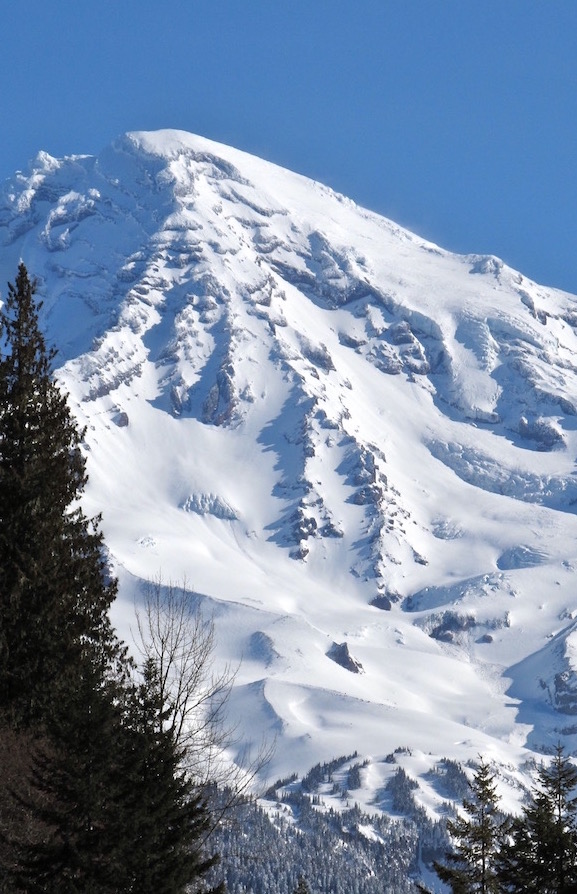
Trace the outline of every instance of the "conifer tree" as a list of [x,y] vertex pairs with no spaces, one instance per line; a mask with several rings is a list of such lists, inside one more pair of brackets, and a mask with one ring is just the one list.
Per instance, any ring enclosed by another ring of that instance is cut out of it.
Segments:
[[9,284],[7,298],[0,314],[0,337],[4,343],[0,363],[0,710],[9,713],[14,723],[29,724],[44,718],[63,681],[62,673],[78,661],[86,641],[104,642],[112,637],[108,611],[115,594],[115,582],[108,582],[97,520],[89,521],[76,504],[86,484],[85,462],[80,449],[82,434],[77,430],[64,395],[52,379],[52,368],[55,352],[47,348],[37,320],[41,304],[35,297],[36,287],[21,262],[15,284]]
[[533,791],[530,803],[525,808],[522,816],[513,821],[508,839],[502,847],[499,862],[499,877],[502,891],[514,894],[537,892],[544,894],[575,894],[577,887],[577,769],[564,753],[562,747],[558,746],[551,764],[540,768],[537,786]]
[[216,860],[204,856],[204,841],[211,822],[206,802],[181,768],[181,756],[172,733],[163,726],[167,707],[161,696],[154,664],[145,667],[141,684],[133,682],[134,667],[110,624],[109,609],[117,587],[108,577],[97,520],[88,520],[76,503],[86,484],[85,463],[80,450],[82,435],[76,428],[63,393],[52,380],[53,351],[48,351],[38,323],[39,303],[23,263],[0,314],[0,334],[5,342],[0,362],[0,733],[12,733],[26,746],[24,784],[16,785],[7,811],[18,818],[18,831],[0,821],[0,890],[48,894],[177,894],[202,886],[204,877]]
[[[159,697],[158,674],[149,662],[140,683],[129,685],[120,673],[103,669],[87,659],[76,694],[55,716],[48,748],[39,749],[34,759],[33,794],[22,803],[43,827],[44,835],[16,848],[15,869],[10,873],[13,890],[41,894],[181,894],[185,891],[206,889],[204,878],[217,861],[217,857],[207,855],[204,843],[212,824],[208,804],[180,766],[181,756],[175,746],[172,732],[163,728],[163,716],[169,712]],[[221,894],[222,886],[217,886],[210,894]]]
[[[184,756],[178,748],[174,728],[169,721],[171,709],[163,696],[158,667],[148,658],[143,669],[142,682],[135,690],[131,710],[129,733],[132,743],[126,777],[130,790],[128,806],[132,827],[127,841],[128,847],[123,861],[127,884],[125,889],[143,894],[173,894],[187,890],[194,883],[197,890],[202,888],[204,878],[219,860],[216,856],[207,856],[205,842],[211,828],[212,817],[206,800],[184,768]],[[212,890],[212,894],[220,894],[224,888],[220,885]],[[129,840],[135,838],[135,847]]]
[[446,864],[435,863],[435,870],[440,879],[447,884],[455,894],[472,894],[476,892],[483,894],[492,894],[499,891],[496,869],[496,855],[498,851],[502,822],[499,812],[494,773],[488,764],[481,760],[470,784],[472,798],[464,800],[463,806],[469,817],[460,816],[454,821],[447,822],[447,828],[454,843],[454,850],[447,855]]
[[85,653],[76,674],[76,686],[67,690],[65,701],[53,706],[53,714],[46,724],[47,734],[33,750],[31,772],[26,796],[17,799],[43,834],[12,841],[13,860],[10,869],[11,890],[42,894],[111,894],[132,889],[119,883],[124,875],[124,859],[128,837],[134,849],[131,818],[126,810],[128,761],[132,756],[126,748],[123,721],[125,694],[122,680],[94,660],[95,656]]

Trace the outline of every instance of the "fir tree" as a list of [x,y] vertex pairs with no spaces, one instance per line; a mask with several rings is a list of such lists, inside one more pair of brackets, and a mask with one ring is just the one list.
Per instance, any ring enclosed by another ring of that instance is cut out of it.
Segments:
[[454,850],[447,855],[446,864],[435,863],[435,870],[440,879],[447,884],[455,894],[471,894],[476,891],[482,894],[491,894],[499,891],[496,869],[496,855],[498,851],[502,822],[499,812],[494,774],[489,765],[481,760],[470,784],[472,798],[463,800],[463,807],[469,817],[460,816],[454,821],[448,821],[447,827],[454,844]]
[[126,748],[123,722],[125,695],[124,682],[94,659],[94,655],[85,654],[76,674],[76,687],[68,689],[66,699],[54,707],[52,716],[46,725],[48,734],[32,752],[32,771],[29,778],[28,795],[16,798],[43,833],[34,837],[12,841],[11,890],[42,894],[109,894],[134,890],[119,883],[123,876],[127,837],[134,848],[131,819],[125,807],[129,753]]
[[[76,695],[55,717],[48,748],[37,750],[32,778],[33,795],[22,803],[43,827],[43,835],[16,848],[17,858],[11,876],[14,890],[41,894],[130,894],[181,894],[185,891],[204,890],[204,878],[218,858],[206,855],[204,844],[211,827],[211,815],[205,800],[180,766],[181,756],[175,748],[172,732],[164,729],[163,716],[168,712],[158,697],[159,690],[156,669],[149,663],[139,685],[129,685],[120,671],[106,670],[87,660]],[[217,886],[210,894],[220,894],[222,887]]]
[[500,856],[499,876],[502,890],[514,894],[522,892],[541,892],[545,894],[574,894],[577,890],[577,798],[574,793],[577,786],[577,769],[563,752],[562,746],[558,746],[551,764],[540,768],[537,786],[533,791],[530,803],[525,808],[522,816],[512,822],[508,839],[503,845]]
[[211,824],[208,806],[181,768],[182,758],[170,727],[165,729],[166,706],[153,663],[146,666],[141,684],[132,682],[133,667],[110,625],[109,610],[117,584],[108,579],[97,520],[89,521],[76,504],[86,484],[85,463],[80,450],[82,435],[75,427],[64,395],[52,380],[51,367],[55,352],[47,350],[38,322],[40,304],[22,263],[0,316],[5,352],[0,359],[0,720],[0,736],[10,734],[27,748],[22,764],[25,775],[8,795],[7,812],[18,823],[0,822],[0,883],[2,890],[49,894],[177,894],[203,886],[204,875],[216,862],[204,854],[204,842]]
[[[172,894],[192,890],[189,885],[195,885],[194,891],[204,889],[203,879],[219,860],[216,856],[208,856],[205,851],[205,843],[211,829],[212,817],[206,800],[183,767],[184,757],[178,747],[173,726],[168,721],[172,710],[163,697],[158,669],[150,658],[144,665],[142,682],[134,692],[128,733],[131,743],[126,778],[129,787],[128,810],[132,826],[127,840],[128,846],[123,862],[126,879],[124,890],[148,894]],[[220,894],[224,888],[220,885],[212,889],[213,894]],[[132,836],[136,846],[130,846]]]
[[65,396],[51,378],[55,352],[47,349],[37,318],[42,304],[35,299],[36,286],[29,278],[24,264],[20,264],[15,285],[9,284],[7,298],[0,315],[0,333],[5,349],[0,361],[0,708],[10,713],[14,723],[29,724],[46,717],[62,683],[62,675],[78,661],[86,641],[104,642],[112,636],[107,612],[115,594],[115,582],[108,582],[97,520],[89,521],[76,504],[86,484],[85,462],[80,449],[82,434],[76,429]]

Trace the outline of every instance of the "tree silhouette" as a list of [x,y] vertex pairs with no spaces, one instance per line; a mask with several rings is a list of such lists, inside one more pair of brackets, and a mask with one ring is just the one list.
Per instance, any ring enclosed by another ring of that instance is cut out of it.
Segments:
[[80,449],[82,433],[77,430],[64,395],[52,379],[52,363],[56,352],[47,349],[37,320],[41,304],[35,298],[36,286],[29,278],[24,264],[20,264],[15,285],[9,284],[7,300],[0,314],[0,333],[4,349],[0,361],[0,708],[11,715],[15,723],[26,725],[47,716],[69,670],[78,661],[87,643],[113,641],[108,611],[117,587],[108,577],[97,520],[88,520],[76,503],[86,484],[85,461]]
[[175,894],[204,888],[204,877],[216,860],[205,855],[205,838],[211,823],[207,803],[187,772],[172,724],[164,724],[171,708],[160,686],[157,664],[147,661],[139,678],[111,624],[109,610],[117,585],[109,576],[97,519],[88,520],[77,504],[87,480],[81,447],[82,433],[76,427],[65,397],[51,376],[54,351],[48,350],[38,324],[40,305],[24,264],[20,264],[15,285],[10,284],[0,320],[3,351],[0,357],[0,755],[6,755],[12,742],[24,750],[8,773],[11,789],[0,797],[0,890],[45,894],[148,894]]
[[471,797],[463,801],[463,807],[467,814],[447,823],[447,827],[454,844],[454,850],[447,855],[446,864],[435,863],[435,869],[440,879],[447,884],[455,894],[472,894],[476,892],[483,894],[493,894],[500,891],[496,871],[496,856],[499,848],[501,831],[503,822],[499,812],[494,773],[488,764],[481,760],[478,765],[470,785]]
[[500,855],[499,875],[503,891],[513,894],[517,892],[542,892],[546,894],[573,894],[577,889],[577,799],[575,792],[577,785],[577,769],[563,752],[563,748],[559,745],[549,766],[543,765],[539,772],[537,785],[533,790],[530,803],[524,808],[523,815],[513,821]]

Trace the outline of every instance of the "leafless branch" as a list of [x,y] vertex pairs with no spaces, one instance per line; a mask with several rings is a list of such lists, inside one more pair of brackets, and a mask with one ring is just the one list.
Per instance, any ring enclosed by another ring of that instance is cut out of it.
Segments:
[[271,757],[272,746],[261,745],[257,755],[247,755],[240,765],[225,758],[225,750],[238,745],[235,728],[227,722],[226,708],[239,669],[228,665],[216,673],[214,668],[215,630],[213,619],[203,615],[201,602],[196,594],[186,586],[186,580],[179,588],[158,579],[147,585],[142,606],[136,609],[137,627],[136,645],[144,662],[152,659],[159,674],[162,704],[167,708],[164,723],[173,731],[178,749],[183,755],[183,765],[198,785],[205,786],[216,783],[221,792],[226,789],[233,799],[248,791],[254,779]]

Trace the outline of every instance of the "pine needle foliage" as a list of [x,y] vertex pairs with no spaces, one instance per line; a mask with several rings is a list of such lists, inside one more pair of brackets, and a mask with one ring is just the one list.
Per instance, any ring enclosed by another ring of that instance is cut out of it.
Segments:
[[29,725],[50,714],[50,706],[63,684],[63,674],[79,660],[86,643],[113,640],[108,611],[116,591],[116,583],[108,581],[97,519],[88,520],[76,503],[86,484],[85,461],[80,449],[82,433],[77,430],[65,397],[51,376],[55,351],[47,349],[38,321],[41,304],[36,298],[36,284],[30,281],[25,265],[20,263],[15,284],[9,284],[7,298],[0,314],[0,337],[4,345],[0,363],[0,708],[12,715],[15,723]]
[[446,864],[436,863],[435,869],[440,879],[448,885],[455,894],[496,894],[500,891],[496,869],[496,858],[498,851],[503,821],[499,811],[494,772],[489,765],[481,760],[478,765],[470,785],[471,797],[463,801],[463,807],[467,816],[459,815],[457,820],[447,822],[447,828],[453,842],[454,850],[447,855]]
[[217,860],[205,854],[206,838],[213,825],[205,797],[194,785],[168,716],[172,709],[160,685],[157,665],[149,659],[139,675],[110,623],[109,609],[116,593],[116,582],[108,576],[98,518],[89,520],[77,504],[87,480],[81,445],[83,436],[74,423],[65,395],[52,379],[53,350],[48,350],[38,323],[41,304],[24,265],[20,264],[15,284],[9,284],[6,302],[0,313],[0,657],[0,755],[7,755],[12,741],[22,747],[22,754],[11,765],[0,800],[0,891],[39,894],[173,894],[205,890],[204,877]]
[[[183,767],[184,760],[170,722],[171,710],[162,692],[158,667],[149,659],[143,669],[141,684],[134,690],[129,716],[128,739],[130,759],[126,777],[130,791],[128,806],[132,826],[128,838],[134,837],[136,846],[129,847],[123,861],[126,878],[126,890],[147,894],[172,894],[186,890],[204,890],[203,879],[218,861],[218,856],[207,856],[204,846],[212,825],[212,817],[206,799]],[[209,894],[223,894],[223,886],[217,885]]]
[[[75,700],[69,700],[54,721],[55,728],[48,747],[36,750],[32,780],[32,795],[20,800],[45,830],[41,839],[17,848],[16,871],[11,872],[13,890],[41,894],[181,894],[185,891],[205,891],[204,878],[218,858],[206,854],[203,846],[212,822],[206,801],[180,766],[181,758],[170,730],[164,730],[163,719],[167,707],[160,701],[156,669],[151,665],[145,667],[141,683],[130,685],[88,661],[80,680]],[[209,894],[223,894],[220,885]]]
[[303,876],[300,876],[296,887],[293,894],[312,894],[308,884],[306,880]]
[[525,807],[522,816],[513,821],[507,838],[501,851],[499,872],[502,884],[501,890],[513,894],[537,892],[541,894],[576,894],[577,884],[577,769],[559,745],[550,764],[541,767],[529,804]]
[[33,750],[31,775],[27,796],[17,799],[44,833],[35,840],[14,841],[15,867],[11,874],[12,891],[50,894],[109,894],[134,890],[118,883],[124,874],[123,857],[132,825],[126,826],[126,775],[128,755],[123,742],[123,697],[115,681],[105,679],[96,663],[86,658],[77,676],[77,686],[74,692],[70,691],[48,726],[48,738]]

